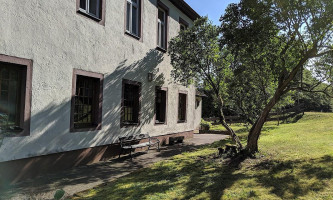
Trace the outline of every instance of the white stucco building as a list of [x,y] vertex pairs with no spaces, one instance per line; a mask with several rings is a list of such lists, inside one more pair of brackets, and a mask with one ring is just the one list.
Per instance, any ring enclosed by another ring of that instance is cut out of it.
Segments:
[[0,182],[5,181],[13,182],[56,169],[60,170],[78,165],[96,162],[118,154],[119,148],[118,137],[142,133],[148,133],[152,136],[160,138],[166,144],[170,136],[179,135],[190,137],[199,125],[201,117],[201,104],[196,97],[196,90],[194,86],[187,88],[174,83],[170,75],[171,70],[170,59],[166,53],[168,40],[177,35],[180,29],[190,26],[200,16],[182,0],[54,0],[50,1],[32,0],[0,0],[0,134],[11,133],[4,138],[0,147]]

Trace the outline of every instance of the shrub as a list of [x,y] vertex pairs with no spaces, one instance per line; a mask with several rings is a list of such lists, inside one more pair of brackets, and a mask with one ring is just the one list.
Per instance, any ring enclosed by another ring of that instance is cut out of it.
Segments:
[[207,131],[209,131],[212,125],[211,123],[202,119],[200,125],[201,125],[201,129]]

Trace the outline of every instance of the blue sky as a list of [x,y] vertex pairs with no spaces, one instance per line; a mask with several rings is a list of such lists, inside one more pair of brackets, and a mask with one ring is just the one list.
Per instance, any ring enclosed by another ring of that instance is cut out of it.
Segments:
[[194,10],[198,12],[199,15],[204,16],[208,15],[209,19],[213,21],[214,24],[219,25],[220,25],[219,19],[224,12],[228,5],[228,4],[233,3],[239,3],[239,0],[185,0]]

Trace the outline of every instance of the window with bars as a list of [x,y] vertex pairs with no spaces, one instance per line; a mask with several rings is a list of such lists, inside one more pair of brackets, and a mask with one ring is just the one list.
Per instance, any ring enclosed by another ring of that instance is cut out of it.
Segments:
[[164,49],[168,48],[167,47],[166,42],[167,44],[167,13],[166,9],[162,8],[163,7],[158,7],[158,47]]
[[158,124],[165,124],[166,122],[166,114],[167,96],[167,91],[160,88],[156,88],[155,101],[155,123]]
[[94,82],[95,82],[93,78],[81,76],[77,76],[75,100],[74,119],[74,127],[77,128],[85,128],[94,126],[93,119],[93,114],[95,107],[94,109],[95,98],[94,100],[95,92],[95,86]]
[[100,0],[80,0],[79,3],[79,11],[92,17],[96,19],[101,20],[102,5],[102,1]]
[[187,108],[186,110],[187,104],[187,94],[181,93],[179,93],[178,106],[178,123],[182,123],[186,122],[186,112]]
[[138,125],[139,123],[140,102],[140,97],[141,83],[136,82],[132,81],[124,80],[123,83],[123,90],[122,119],[122,125]]
[[140,0],[125,0],[127,1],[126,12],[126,32],[135,36],[140,37],[140,15],[141,13]]
[[89,72],[78,70],[74,70],[74,77],[73,84],[74,84],[72,104],[71,127],[71,131],[79,131],[88,129],[91,130],[97,130],[101,129],[101,120],[102,102],[103,80],[103,75],[97,73]]
[[14,64],[0,62],[0,126],[1,130],[5,130],[22,131],[24,127],[22,126],[23,116],[24,103],[25,89],[25,85],[26,67]]

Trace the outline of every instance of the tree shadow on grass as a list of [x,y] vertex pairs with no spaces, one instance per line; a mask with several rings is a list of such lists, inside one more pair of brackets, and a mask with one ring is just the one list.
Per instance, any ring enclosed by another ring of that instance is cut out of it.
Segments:
[[[209,193],[211,199],[221,199],[225,193],[225,190],[229,188],[237,182],[243,180],[254,178],[256,182],[268,190],[273,194],[283,199],[296,199],[300,197],[305,197],[311,192],[319,192],[324,190],[327,186],[327,181],[333,178],[333,157],[327,155],[317,159],[308,160],[284,161],[275,160],[263,161],[252,167],[252,170],[258,172],[252,176],[247,174],[244,170],[239,170],[237,164],[241,164],[244,160],[240,159],[237,161],[234,160],[226,165],[219,166],[209,173],[210,174],[205,173],[205,165],[199,164],[195,167],[197,168],[194,172],[190,174],[190,178],[186,186],[186,199],[194,198],[203,192]],[[246,188],[250,191],[244,191],[244,194],[239,194],[244,198],[256,197],[256,193],[249,188]]]
[[[148,168],[142,169],[122,178],[108,184],[94,191],[96,193],[87,199],[144,199],[148,197],[159,199],[220,199],[227,195],[226,191],[235,185],[241,184],[240,182],[248,180],[255,181],[257,185],[267,190],[270,195],[278,197],[282,199],[293,199],[307,196],[312,192],[319,192],[325,190],[328,181],[333,178],[333,157],[328,155],[320,158],[309,160],[262,160],[258,159],[250,162],[244,158],[237,161],[223,162],[213,154],[197,154],[193,154],[181,155],[174,157],[170,160],[160,162]],[[257,197],[258,194],[253,186],[244,184],[239,194],[234,197],[246,199]],[[228,141],[220,141],[208,146],[212,148],[219,147]],[[245,165],[241,169],[240,165]]]
[[258,174],[255,176],[257,180],[263,187],[270,188],[270,192],[274,194],[283,199],[294,199],[305,196],[311,192],[318,192],[324,190],[327,185],[324,180],[332,179],[333,175],[333,158],[327,155],[317,159],[311,159],[310,162],[305,160],[287,160],[289,161],[270,160],[264,161],[254,166],[254,169],[258,169],[263,171],[263,173]]

